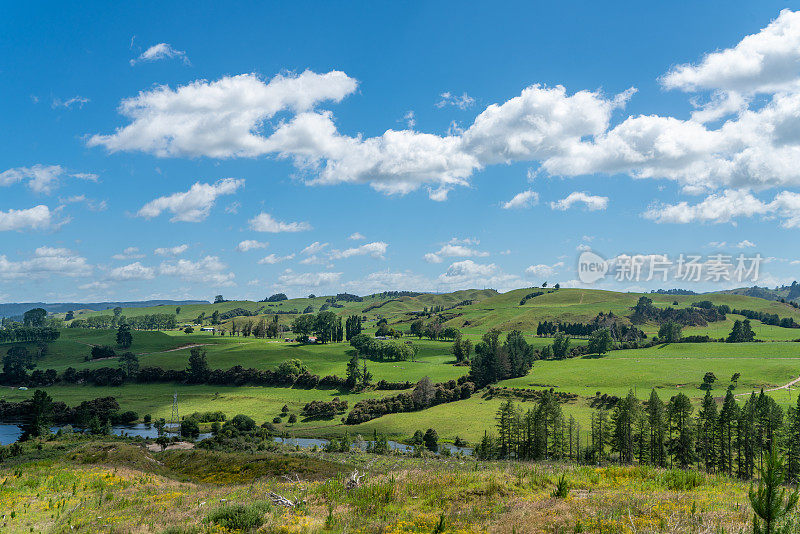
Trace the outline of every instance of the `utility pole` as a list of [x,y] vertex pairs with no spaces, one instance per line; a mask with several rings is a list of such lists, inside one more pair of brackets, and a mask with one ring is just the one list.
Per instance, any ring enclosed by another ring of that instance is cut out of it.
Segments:
[[173,401],[171,414],[170,421],[170,427],[175,431],[180,424],[180,420],[179,416],[177,396],[177,391],[175,391],[173,397]]

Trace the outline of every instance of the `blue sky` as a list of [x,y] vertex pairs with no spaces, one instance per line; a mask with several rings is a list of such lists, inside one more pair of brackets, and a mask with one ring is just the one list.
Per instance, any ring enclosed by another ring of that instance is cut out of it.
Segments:
[[[157,298],[261,298],[280,291],[293,295],[492,287],[502,290],[556,282],[577,287],[577,256],[589,247],[612,264],[632,255],[656,256],[760,254],[765,259],[758,285],[792,282],[800,259],[795,247],[800,223],[800,16],[788,2],[621,3],[568,2],[380,4],[316,2],[169,5],[139,1],[134,5],[39,3],[6,6],[0,30],[0,301],[80,301]],[[746,284],[706,279],[689,283],[607,278],[594,287],[635,290],[680,286],[703,290]]]

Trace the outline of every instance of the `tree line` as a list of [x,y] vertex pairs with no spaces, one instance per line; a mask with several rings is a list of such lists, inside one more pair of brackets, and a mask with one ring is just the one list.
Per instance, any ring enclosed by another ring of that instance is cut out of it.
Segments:
[[572,416],[566,418],[556,395],[552,391],[545,391],[532,408],[525,411],[515,405],[510,398],[503,403],[496,413],[496,435],[487,431],[475,450],[479,458],[557,459],[589,464],[607,463],[634,464],[701,470],[749,479],[763,466],[765,459],[774,451],[786,457],[787,478],[794,482],[800,481],[800,400],[785,412],[769,395],[752,393],[741,406],[729,387],[720,407],[708,388],[697,413],[688,396],[681,393],[663,402],[654,388],[646,401],[641,401],[631,392],[624,398],[617,401],[613,409],[598,409],[592,413],[589,429],[583,429]]

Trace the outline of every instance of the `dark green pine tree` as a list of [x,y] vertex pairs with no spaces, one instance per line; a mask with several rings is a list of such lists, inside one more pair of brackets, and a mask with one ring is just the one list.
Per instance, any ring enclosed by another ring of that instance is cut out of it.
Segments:
[[710,390],[707,389],[698,414],[697,429],[697,451],[705,469],[710,472],[714,470],[716,457],[715,439],[716,435],[718,416],[716,402],[711,395]]
[[650,463],[655,466],[665,467],[666,463],[666,436],[665,407],[655,389],[651,389],[651,394],[646,404],[646,410],[650,435]]
[[788,410],[788,424],[786,440],[786,479],[795,482],[800,481],[800,395],[798,395],[796,406]]
[[673,433],[669,443],[669,449],[675,462],[683,469],[690,467],[693,463],[695,458],[693,428],[691,417],[693,411],[693,407],[689,398],[684,393],[681,393],[671,398],[667,408],[672,426]]

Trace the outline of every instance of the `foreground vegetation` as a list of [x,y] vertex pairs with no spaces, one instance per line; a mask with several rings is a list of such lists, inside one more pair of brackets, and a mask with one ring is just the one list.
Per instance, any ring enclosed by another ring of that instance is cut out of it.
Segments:
[[[4,532],[229,532],[234,531],[299,532],[743,532],[751,528],[752,512],[748,498],[748,486],[729,478],[670,469],[609,466],[593,467],[554,463],[485,462],[461,458],[378,456],[361,452],[339,453],[279,450],[254,454],[180,450],[151,452],[135,442],[120,440],[91,441],[80,436],[24,445],[17,455],[0,464],[2,527]],[[356,486],[347,487],[354,471],[364,475]],[[298,506],[278,505],[277,495]]]

